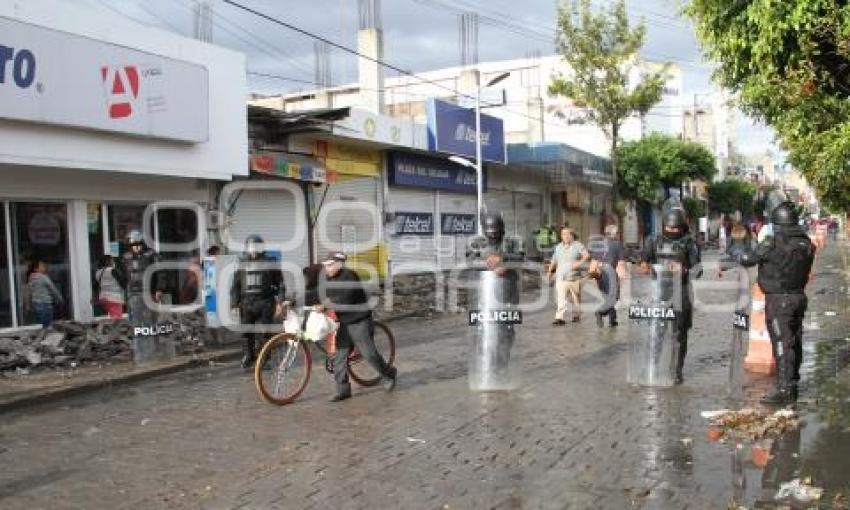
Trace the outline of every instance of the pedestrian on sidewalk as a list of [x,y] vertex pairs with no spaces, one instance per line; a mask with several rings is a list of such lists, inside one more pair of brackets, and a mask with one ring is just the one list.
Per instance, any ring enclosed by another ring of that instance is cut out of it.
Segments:
[[383,377],[386,391],[393,391],[397,376],[397,369],[389,365],[377,350],[374,340],[374,320],[366,291],[357,273],[345,266],[346,256],[343,252],[330,252],[323,262],[323,272],[320,276],[318,294],[323,303],[314,305],[314,310],[318,312],[335,311],[339,322],[336,338],[336,351],[333,362],[336,385],[336,395],[331,399],[333,403],[351,398],[351,391],[346,364],[351,348],[355,345],[363,357]]
[[758,265],[758,283],[765,296],[765,316],[777,369],[775,390],[761,399],[762,403],[782,405],[796,401],[798,394],[799,371],[802,361],[803,317],[808,304],[805,290],[814,260],[815,248],[803,227],[799,226],[799,218],[793,203],[787,200],[781,192],[772,192],[767,201],[770,212],[770,218],[773,229],[772,235],[765,237],[754,250],[749,250],[738,258],[744,266]]
[[580,314],[582,278],[582,268],[590,259],[590,255],[582,243],[577,240],[574,231],[568,227],[563,227],[560,232],[561,242],[556,246],[549,269],[549,278],[555,280],[557,304],[553,325],[564,325],[568,298],[571,303],[572,311],[572,322],[580,322]]
[[605,229],[605,237],[597,241],[589,243],[590,252],[593,260],[597,262],[597,270],[598,276],[597,283],[603,298],[603,302],[595,313],[598,327],[604,327],[603,317],[608,316],[610,328],[618,325],[616,311],[616,305],[619,298],[620,285],[617,270],[619,265],[624,263],[625,256],[623,246],[617,237],[618,233],[618,228],[616,224],[608,224]]
[[94,287],[96,301],[108,315],[112,319],[121,319],[125,302],[123,289],[120,284],[114,273],[115,265],[113,258],[108,255],[104,255],[100,261],[100,267],[95,274],[95,283]]
[[34,319],[45,328],[49,327],[54,321],[56,308],[64,304],[64,299],[59,291],[48,275],[48,266],[43,260],[35,260],[31,265],[29,269],[27,281],[27,287],[29,294],[29,300]]

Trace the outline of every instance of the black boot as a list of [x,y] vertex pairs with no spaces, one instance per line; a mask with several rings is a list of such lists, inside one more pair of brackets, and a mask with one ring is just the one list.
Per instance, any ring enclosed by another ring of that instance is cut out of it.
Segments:
[[351,397],[351,387],[349,383],[344,385],[338,385],[336,395],[330,399],[330,402],[337,402],[345,400]]
[[242,348],[243,355],[241,360],[241,364],[242,368],[249,368],[252,366],[255,359],[255,355],[254,342],[253,338],[249,338],[243,341],[243,350]]
[[618,326],[617,316],[616,311],[615,309],[611,309],[609,313],[609,325],[610,327],[614,327]]
[[777,370],[776,379],[776,385],[774,390],[760,399],[760,403],[767,405],[775,405],[782,406],[790,402],[790,395],[788,390],[787,371],[785,356],[777,356],[776,363]]
[[678,349],[676,366],[675,373],[674,384],[679,385],[684,382],[683,373],[683,368],[685,359],[687,352],[687,338],[685,335],[684,338],[681,335],[678,340]]

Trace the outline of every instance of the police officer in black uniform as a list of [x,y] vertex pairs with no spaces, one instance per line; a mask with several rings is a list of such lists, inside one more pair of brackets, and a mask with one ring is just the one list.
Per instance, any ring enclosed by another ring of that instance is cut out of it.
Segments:
[[134,328],[143,328],[151,334],[133,336],[133,349],[134,355],[139,357],[138,361],[145,361],[147,356],[156,354],[156,334],[150,332],[158,326],[158,313],[147,306],[145,302],[145,293],[150,291],[150,296],[154,302],[159,303],[165,286],[164,276],[162,272],[155,272],[150,279],[150,289],[145,290],[145,271],[151,266],[159,261],[159,256],[155,251],[145,246],[142,233],[138,230],[131,230],[127,236],[126,241],[127,250],[122,255],[114,271],[116,279],[127,294],[127,307],[129,322]]
[[265,333],[260,329],[270,325],[278,307],[282,306],[285,294],[285,287],[280,269],[275,268],[276,260],[265,254],[264,241],[259,235],[250,235],[245,242],[245,252],[239,268],[236,273],[231,291],[231,306],[239,310],[242,324],[255,326],[258,330],[245,334],[243,346],[242,368],[249,368],[255,359],[257,345],[262,342]]
[[690,278],[698,278],[702,272],[700,267],[701,259],[699,247],[689,232],[687,218],[681,206],[672,206],[664,213],[662,235],[648,242],[642,257],[642,264],[647,271],[646,264],[660,264],[681,274],[681,284],[679,296],[676,296],[675,288],[679,282],[660,283],[662,287],[662,299],[678,298],[679,303],[673,303],[677,313],[675,327],[675,333],[679,348],[675,371],[675,382],[680,385],[683,381],[683,366],[687,351],[687,334],[692,325],[693,309]]
[[[483,219],[482,226],[484,238],[474,238],[466,255],[470,267],[476,271],[492,271],[500,278],[504,280],[502,285],[496,287],[498,293],[497,302],[507,305],[519,305],[520,285],[519,272],[509,266],[513,263],[522,262],[524,255],[505,239],[505,225],[503,220],[500,216],[493,214],[486,214]],[[499,327],[498,332],[496,362],[496,369],[502,371],[506,370],[509,362],[510,352],[515,339],[514,325],[504,324]]]
[[[793,204],[785,199],[769,211],[773,232],[753,250],[748,250],[738,258],[744,266],[758,265],[758,283],[765,296],[765,317],[777,367],[777,380],[775,390],[761,399],[763,403],[783,405],[795,401],[798,393],[799,370],[802,360],[802,327],[804,314],[807,306],[807,298],[804,292],[814,260],[815,248],[805,231],[798,223],[799,218]],[[779,201],[774,197],[768,197],[768,208],[772,200]]]

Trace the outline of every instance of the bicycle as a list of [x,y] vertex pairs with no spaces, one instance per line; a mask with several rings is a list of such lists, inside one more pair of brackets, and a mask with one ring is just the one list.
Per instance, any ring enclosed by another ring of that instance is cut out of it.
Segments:
[[[309,313],[316,313],[309,307],[303,307],[298,315],[301,326],[296,333],[287,332],[276,334],[266,341],[258,356],[254,369],[255,385],[262,399],[272,404],[283,405],[291,403],[300,396],[308,384],[312,371],[313,359],[308,345],[312,345],[326,356],[325,369],[331,374],[335,368],[332,362],[333,351],[329,352],[320,342],[306,338],[304,329]],[[346,368],[351,379],[361,386],[368,387],[378,384],[382,378],[365,360],[354,345],[347,359]],[[374,337],[376,348],[390,366],[394,364],[396,346],[393,332],[381,321],[374,321]]]

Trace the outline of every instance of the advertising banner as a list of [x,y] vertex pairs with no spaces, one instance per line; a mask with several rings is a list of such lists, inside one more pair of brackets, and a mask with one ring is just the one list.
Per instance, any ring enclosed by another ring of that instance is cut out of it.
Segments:
[[[388,168],[389,184],[393,185],[428,188],[470,193],[476,193],[476,173],[474,169],[465,167],[445,159],[404,153],[391,152],[388,156],[389,163]],[[483,169],[483,190],[487,189],[486,169]]]
[[471,235],[476,233],[476,229],[475,214],[470,214],[441,213],[441,233],[445,235]]
[[99,130],[195,143],[208,141],[209,136],[209,79],[207,69],[202,66],[120,46],[7,18],[0,17],[0,118]]
[[[428,126],[428,144],[430,150],[472,158],[476,157],[475,130],[476,132],[475,110],[460,107],[450,103],[432,98],[427,102]],[[489,115],[481,114],[481,141],[482,159],[493,162],[504,163],[506,159],[506,152],[503,120]]]
[[433,213],[409,212],[397,212],[395,215],[395,233],[398,235],[433,235],[434,231],[433,218]]

